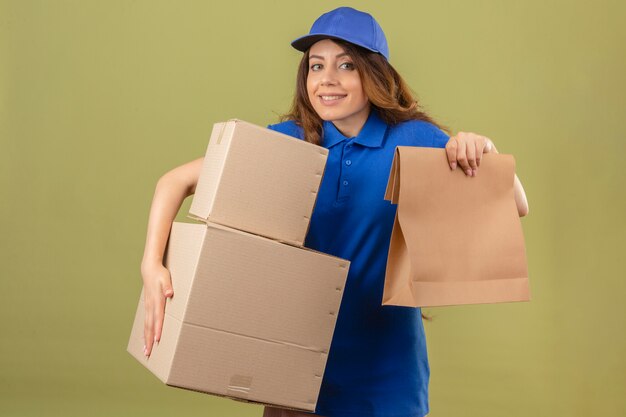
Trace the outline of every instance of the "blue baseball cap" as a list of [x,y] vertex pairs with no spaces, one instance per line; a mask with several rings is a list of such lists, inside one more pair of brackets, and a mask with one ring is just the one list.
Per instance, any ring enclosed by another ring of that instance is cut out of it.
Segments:
[[389,51],[387,41],[382,28],[370,14],[360,11],[350,7],[339,7],[320,16],[313,24],[308,35],[303,36],[296,39],[291,44],[295,49],[304,52],[312,45],[320,40],[330,38],[338,39],[346,41],[382,55],[389,61]]

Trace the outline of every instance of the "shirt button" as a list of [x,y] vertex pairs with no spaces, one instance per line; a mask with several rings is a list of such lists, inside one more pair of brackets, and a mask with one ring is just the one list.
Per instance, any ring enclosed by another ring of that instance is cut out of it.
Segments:
[[346,186],[350,183],[346,180],[344,180],[343,183],[344,186]]
[[350,166],[352,162],[351,161],[351,160],[347,160],[346,159],[345,164],[349,166],[349,164]]

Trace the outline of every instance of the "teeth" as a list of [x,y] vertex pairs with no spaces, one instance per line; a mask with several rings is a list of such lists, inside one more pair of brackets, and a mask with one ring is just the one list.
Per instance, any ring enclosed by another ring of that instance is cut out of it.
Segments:
[[323,100],[336,100],[344,97],[342,96],[321,96]]

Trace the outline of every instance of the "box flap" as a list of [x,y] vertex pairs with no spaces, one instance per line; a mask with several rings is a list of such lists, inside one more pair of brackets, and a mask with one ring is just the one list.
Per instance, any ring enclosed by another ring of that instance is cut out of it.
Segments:
[[181,387],[244,400],[313,411],[315,407],[328,354],[308,350],[293,346],[201,327],[183,323],[179,346],[172,368],[169,384]]

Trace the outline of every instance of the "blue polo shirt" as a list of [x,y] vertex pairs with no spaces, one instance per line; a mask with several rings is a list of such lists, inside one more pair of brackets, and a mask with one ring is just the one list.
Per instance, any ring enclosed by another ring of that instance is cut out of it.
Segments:
[[[430,373],[424,329],[419,308],[381,305],[389,245],[397,206],[383,199],[396,146],[446,147],[448,136],[432,124],[422,121],[408,121],[392,126],[385,123],[373,109],[358,136],[347,138],[330,121],[323,124],[322,146],[329,149],[329,155],[305,242],[306,247],[349,260],[351,263],[323,378],[315,414],[330,417],[422,417],[428,413],[428,386]],[[267,127],[301,139],[304,133],[292,120]]]

